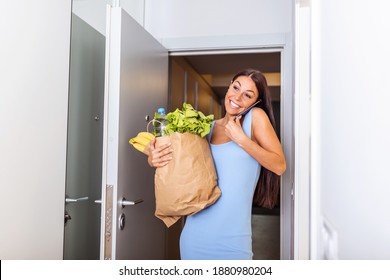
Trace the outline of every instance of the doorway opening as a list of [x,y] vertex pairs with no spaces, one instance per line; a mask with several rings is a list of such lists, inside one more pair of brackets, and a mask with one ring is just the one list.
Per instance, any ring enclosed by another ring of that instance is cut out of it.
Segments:
[[[282,53],[280,49],[254,49],[256,50],[220,51],[171,52],[169,62],[170,67],[169,96],[168,106],[170,111],[181,107],[184,102],[192,104],[194,108],[206,114],[214,114],[216,120],[224,115],[223,100],[231,79],[239,71],[246,68],[254,68],[260,70],[266,76],[271,95],[276,124],[276,133],[281,141],[281,89]],[[252,206],[252,232],[254,259],[281,259],[281,234],[291,235],[291,232],[281,233],[283,221],[280,214],[280,209],[284,207],[279,201],[274,209],[269,209]],[[178,239],[184,223],[179,223],[169,230],[167,244],[168,250],[167,259],[175,259],[179,257]]]

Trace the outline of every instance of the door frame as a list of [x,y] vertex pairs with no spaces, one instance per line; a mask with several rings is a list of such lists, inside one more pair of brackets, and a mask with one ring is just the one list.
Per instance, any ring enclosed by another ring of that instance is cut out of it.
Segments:
[[295,168],[294,163],[294,106],[293,65],[293,52],[292,37],[290,33],[278,33],[276,34],[240,35],[236,36],[183,38],[173,38],[161,39],[162,43],[168,50],[170,56],[208,55],[215,54],[233,54],[271,52],[280,52],[281,57],[281,141],[285,154],[287,165],[286,172],[283,174],[281,182],[281,209],[280,216],[281,222],[280,226],[281,230],[280,245],[280,258],[285,260],[294,259],[294,218],[295,214],[294,199],[294,172]]

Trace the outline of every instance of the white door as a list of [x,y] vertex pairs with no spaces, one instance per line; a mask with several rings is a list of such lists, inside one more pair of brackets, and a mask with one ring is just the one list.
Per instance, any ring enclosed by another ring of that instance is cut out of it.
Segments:
[[100,223],[101,205],[94,202],[101,198],[101,180],[103,129],[103,109],[105,58],[105,37],[72,12],[71,48],[69,92],[67,158],[65,200],[64,259],[99,259],[99,253]]
[[[101,258],[108,259],[165,259],[165,225],[154,216],[155,207],[154,186],[154,170],[148,165],[146,156],[129,145],[128,140],[140,131],[146,131],[148,115],[151,119],[157,108],[163,106],[167,107],[168,93],[168,52],[141,26],[124,11],[120,8],[107,6],[105,101],[103,151],[103,171],[102,188],[103,202],[102,206],[101,251]],[[134,205],[121,206],[123,200],[136,202]]]

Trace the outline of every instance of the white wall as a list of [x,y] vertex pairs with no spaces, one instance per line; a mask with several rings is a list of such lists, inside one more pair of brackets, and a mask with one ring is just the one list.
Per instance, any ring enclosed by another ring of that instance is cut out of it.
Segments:
[[[215,0],[211,1],[205,0],[188,0],[184,1],[180,0],[120,0],[120,6],[127,12],[141,25],[156,38],[162,41],[168,38],[183,38],[202,37],[235,36],[266,34],[279,34],[290,33],[292,30],[292,13],[293,1],[289,0],[243,0],[238,3],[234,0]],[[105,20],[106,4],[114,4],[118,2],[114,0],[74,0],[73,5],[73,12],[105,36]]]
[[106,4],[114,5],[119,2],[121,7],[135,19],[140,25],[144,26],[144,8],[145,0],[84,0],[73,0],[73,4],[72,11],[99,32],[104,35],[106,31]]
[[71,8],[71,1],[62,1],[42,0],[38,1],[20,0],[18,1],[1,1],[0,18],[0,33],[2,37],[0,48],[0,153],[0,198],[1,227],[0,242],[0,259],[62,259],[64,211],[67,115]]
[[[390,61],[390,54],[385,40],[390,29],[390,19],[388,13],[390,5],[387,1],[355,1],[322,0],[324,1],[312,1],[312,116],[312,191],[315,195],[312,200],[313,227],[312,258],[367,259],[390,259],[390,216],[390,179],[389,175],[390,141],[390,86],[388,77]],[[330,236],[323,235],[324,221],[330,228]]]
[[290,0],[243,0],[239,1],[233,0],[198,0],[194,1],[170,0],[161,1],[149,0],[145,0],[145,28],[156,38],[200,37],[215,36],[244,35],[268,33],[289,33],[292,29],[292,8],[293,2]]

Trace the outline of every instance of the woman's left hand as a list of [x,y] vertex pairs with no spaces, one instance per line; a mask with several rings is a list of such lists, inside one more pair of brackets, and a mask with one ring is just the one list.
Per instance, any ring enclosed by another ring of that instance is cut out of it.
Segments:
[[239,144],[247,138],[248,138],[244,132],[242,128],[241,123],[240,121],[242,117],[240,116],[238,117],[234,118],[236,119],[229,120],[225,127],[225,132],[226,134],[230,139],[238,144]]

